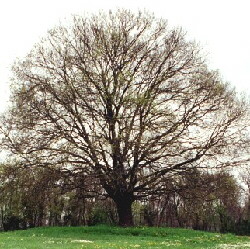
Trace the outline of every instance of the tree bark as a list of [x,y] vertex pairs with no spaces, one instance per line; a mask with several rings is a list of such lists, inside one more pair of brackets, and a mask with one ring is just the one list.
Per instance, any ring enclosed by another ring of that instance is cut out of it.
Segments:
[[134,225],[133,218],[132,209],[132,205],[134,200],[133,199],[128,197],[123,197],[125,198],[114,199],[114,200],[116,204],[119,221],[119,226],[126,227],[130,227]]

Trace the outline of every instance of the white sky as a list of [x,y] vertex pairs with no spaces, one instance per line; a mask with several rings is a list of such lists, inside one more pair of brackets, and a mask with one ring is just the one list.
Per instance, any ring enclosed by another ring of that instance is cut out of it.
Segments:
[[121,7],[133,10],[144,9],[154,12],[156,16],[168,19],[169,23],[174,26],[180,26],[187,31],[189,37],[200,43],[208,59],[209,66],[213,69],[219,69],[224,80],[229,82],[240,91],[244,91],[250,95],[250,0],[149,0],[60,0],[4,0],[0,2],[0,60],[0,112],[6,108],[9,94],[8,79],[11,76],[10,69],[16,57],[21,57],[26,55],[32,47],[41,37],[46,36],[46,31],[74,13],[79,14],[86,12],[96,12],[101,9],[106,10]]

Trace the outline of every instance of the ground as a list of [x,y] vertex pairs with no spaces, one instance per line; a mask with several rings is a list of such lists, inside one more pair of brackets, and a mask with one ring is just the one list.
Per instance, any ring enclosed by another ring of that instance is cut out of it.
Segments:
[[160,228],[124,228],[101,226],[96,226],[92,227],[60,227],[36,228],[22,231],[6,232],[0,233],[0,249],[57,249],[61,248],[70,249],[84,249],[82,248],[92,249],[96,248],[103,249],[130,249],[134,248],[149,249],[161,249],[165,248],[176,249],[206,249],[210,248],[217,249],[230,249],[237,248],[239,249],[250,248],[250,238],[246,236],[237,236],[230,234],[225,234],[211,233],[186,229]]

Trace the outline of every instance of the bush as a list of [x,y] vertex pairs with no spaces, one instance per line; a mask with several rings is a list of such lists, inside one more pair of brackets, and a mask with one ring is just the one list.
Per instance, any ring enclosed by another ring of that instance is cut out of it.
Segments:
[[89,225],[107,224],[111,224],[112,223],[109,216],[109,213],[106,209],[105,211],[102,207],[98,207],[98,206],[94,208],[91,213],[89,219]]
[[24,219],[14,215],[10,215],[5,217],[3,223],[3,227],[4,231],[16,230],[25,229],[27,228],[27,225]]

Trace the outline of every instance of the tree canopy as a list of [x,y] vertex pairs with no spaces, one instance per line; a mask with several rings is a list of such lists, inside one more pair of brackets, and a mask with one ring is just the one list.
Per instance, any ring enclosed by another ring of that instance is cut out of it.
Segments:
[[140,12],[136,14],[126,10],[118,11],[83,17],[75,16],[69,26],[59,26],[49,31],[48,36],[35,45],[27,57],[17,62],[13,67],[14,74],[12,82],[12,106],[7,114],[2,118],[3,122],[1,129],[5,137],[1,144],[18,156],[20,162],[28,166],[36,166],[57,168],[66,173],[74,172],[90,177],[106,191],[102,193],[108,195],[116,203],[121,225],[128,226],[133,224],[131,206],[134,201],[161,190],[169,176],[181,174],[195,167],[222,167],[237,164],[243,160],[238,157],[243,149],[247,149],[248,141],[246,135],[248,105],[226,84],[221,79],[218,73],[208,69],[195,42],[186,41],[185,34],[181,29],[169,27],[167,21],[155,18],[154,15]]

